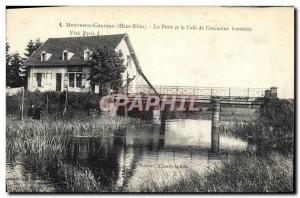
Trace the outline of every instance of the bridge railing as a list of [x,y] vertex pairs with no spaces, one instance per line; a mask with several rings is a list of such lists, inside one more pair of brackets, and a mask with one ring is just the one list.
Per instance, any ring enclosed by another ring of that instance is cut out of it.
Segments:
[[[209,87],[177,86],[153,86],[160,95],[176,95],[197,96],[212,96],[233,97],[247,97],[251,98],[258,97],[264,97],[266,88],[239,88],[217,87]],[[132,86],[128,86],[128,90],[127,92],[131,94],[155,94],[154,90],[150,87],[146,85],[142,85],[136,86],[130,85]]]

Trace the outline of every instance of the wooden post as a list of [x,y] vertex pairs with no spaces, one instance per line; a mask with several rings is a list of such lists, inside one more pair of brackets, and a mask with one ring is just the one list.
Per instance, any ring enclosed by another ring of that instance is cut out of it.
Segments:
[[165,111],[161,111],[160,114],[160,135],[165,135],[165,131],[166,119]]
[[24,112],[24,91],[25,87],[23,86],[22,92],[22,96],[21,109],[21,119],[23,122]]
[[[128,97],[129,85],[128,86],[129,80],[129,75],[127,71],[126,84],[126,96],[129,101]],[[125,105],[124,109],[125,113],[124,111],[125,117],[128,117],[128,109],[127,105],[128,101],[127,102]]]
[[162,112],[159,106],[155,106],[154,108],[153,106],[152,114],[153,124],[161,124]]
[[65,103],[63,112],[63,116],[64,116],[67,110],[67,106],[68,94],[68,90],[66,89]]
[[214,154],[215,153],[219,151],[219,133],[220,115],[220,109],[221,105],[219,100],[213,99],[212,100],[212,120],[211,137],[211,150]]
[[46,100],[47,98],[46,102],[46,106],[47,114],[49,114],[48,105],[49,102],[47,101],[49,100],[48,97],[48,91],[47,93],[47,97]]

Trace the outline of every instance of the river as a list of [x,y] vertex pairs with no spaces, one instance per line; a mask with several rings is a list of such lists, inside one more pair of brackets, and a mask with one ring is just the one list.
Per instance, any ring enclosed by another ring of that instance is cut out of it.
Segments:
[[[215,166],[219,166],[221,161],[230,157],[231,153],[246,150],[247,143],[239,139],[221,135],[220,138],[220,154],[210,154],[211,126],[211,120],[183,119],[174,119],[172,120],[166,120],[165,128],[158,125],[138,126],[116,131],[110,135],[103,137],[85,137],[81,136],[71,137],[64,156],[51,157],[49,161],[45,160],[43,161],[32,159],[17,156],[13,162],[7,163],[7,185],[11,184],[28,185],[28,182],[39,190],[53,192],[58,192],[70,191],[70,186],[76,182],[80,184],[81,180],[77,178],[85,177],[92,178],[104,187],[119,189],[126,189],[126,191],[139,191],[140,186],[149,181],[162,185],[170,184],[186,174],[192,170],[197,171],[204,175],[212,171]],[[77,173],[79,169],[82,173]],[[75,188],[71,191],[77,191]]]

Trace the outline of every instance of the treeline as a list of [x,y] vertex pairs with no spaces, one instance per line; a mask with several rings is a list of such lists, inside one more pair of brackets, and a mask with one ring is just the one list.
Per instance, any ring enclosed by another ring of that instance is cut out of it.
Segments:
[[18,52],[10,53],[10,46],[8,42],[6,42],[6,87],[12,87],[10,88],[25,86],[26,88],[27,82],[27,78],[26,67],[23,66],[24,61],[28,59],[34,52],[37,49],[43,44],[39,39],[34,40],[36,41],[30,40],[25,48],[25,52],[23,58]]

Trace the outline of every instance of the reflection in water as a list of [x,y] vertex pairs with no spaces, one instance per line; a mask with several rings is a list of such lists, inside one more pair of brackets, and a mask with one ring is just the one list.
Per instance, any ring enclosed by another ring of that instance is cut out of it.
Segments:
[[[115,186],[120,189],[126,189],[132,191],[137,191],[139,187],[146,179],[150,179],[162,184],[167,184],[173,181],[177,178],[185,174],[191,169],[204,173],[208,172],[218,165],[220,160],[227,157],[228,152],[217,156],[211,156],[209,152],[210,148],[210,141],[211,121],[207,120],[167,120],[164,128],[158,125],[141,126],[117,131],[110,136],[100,137],[85,137],[79,136],[71,138],[67,146],[66,156],[62,159],[56,161],[52,161],[51,165],[47,164],[47,168],[41,168],[45,165],[40,166],[39,170],[44,170],[41,172],[47,172],[50,179],[60,191],[63,191],[65,183],[61,177],[61,168],[65,169],[64,173],[68,172],[69,175],[74,175],[74,167],[83,167],[90,170],[95,180],[105,186]],[[247,144],[239,140],[233,138],[220,136],[220,148],[224,150],[242,150],[246,148]],[[57,163],[63,163],[58,166]]]

